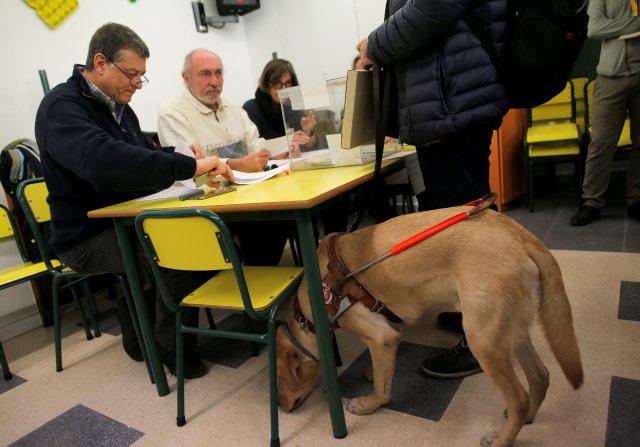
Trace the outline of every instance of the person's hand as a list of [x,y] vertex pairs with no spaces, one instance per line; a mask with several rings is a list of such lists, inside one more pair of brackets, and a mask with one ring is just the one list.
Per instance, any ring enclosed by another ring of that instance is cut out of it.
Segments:
[[317,122],[315,115],[312,109],[304,112],[304,114],[301,119],[301,124],[302,132],[307,135],[310,136]]
[[196,159],[200,159],[204,157],[205,153],[204,154],[204,150],[199,144],[195,143],[190,145],[189,146],[189,147],[193,153]]
[[293,142],[292,142],[289,147],[289,158],[296,158],[301,157],[302,152],[300,148],[300,144]]
[[384,144],[395,144],[399,143],[399,139],[397,138],[392,137],[388,136],[385,136],[384,140]]
[[235,177],[230,166],[223,162],[217,156],[205,157],[196,160],[196,168],[195,177],[199,176],[207,172],[211,180],[206,184],[213,188],[217,188],[220,186],[218,182],[212,180],[219,175],[229,182],[235,182]]
[[308,134],[303,131],[297,131],[292,134],[291,135],[291,142],[292,146],[294,144],[299,146],[308,144],[310,142],[310,138]]
[[245,172],[255,172],[262,171],[264,167],[268,162],[271,155],[267,149],[259,149],[259,150],[251,152],[245,156],[228,160],[228,164],[235,170]]
[[374,63],[367,55],[368,38],[364,38],[357,44],[356,49],[359,53],[361,61],[365,68],[370,67]]

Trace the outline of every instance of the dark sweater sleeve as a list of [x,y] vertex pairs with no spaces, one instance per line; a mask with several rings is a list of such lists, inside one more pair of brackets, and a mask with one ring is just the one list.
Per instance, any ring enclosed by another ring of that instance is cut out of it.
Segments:
[[45,113],[46,118],[43,149],[58,163],[71,171],[81,179],[92,184],[99,191],[131,191],[168,188],[175,181],[193,177],[196,169],[196,159],[174,152],[173,148],[156,148],[133,144],[132,137],[126,134],[138,128],[137,121],[128,130],[125,122],[115,132],[122,132],[122,138],[118,139],[100,127],[83,106],[75,101],[63,100],[56,100],[50,103]]
[[245,102],[242,107],[247,113],[251,121],[255,124],[258,129],[259,135],[264,138],[265,131],[264,120],[256,102],[255,99],[250,99]]
[[469,0],[407,0],[405,4],[369,35],[368,39],[367,56],[379,64],[393,64],[404,63],[413,58],[416,53],[432,50],[440,46],[453,25],[463,16],[469,4]]

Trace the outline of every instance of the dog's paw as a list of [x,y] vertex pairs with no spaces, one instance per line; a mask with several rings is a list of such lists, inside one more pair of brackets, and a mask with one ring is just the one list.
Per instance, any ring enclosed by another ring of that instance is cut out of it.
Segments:
[[346,409],[350,412],[357,415],[367,415],[372,413],[381,405],[377,404],[374,404],[370,396],[361,397],[352,399],[346,402]]
[[480,443],[481,447],[492,447],[494,446],[494,442],[497,438],[498,436],[498,432],[491,432],[486,434],[481,438],[481,439]]

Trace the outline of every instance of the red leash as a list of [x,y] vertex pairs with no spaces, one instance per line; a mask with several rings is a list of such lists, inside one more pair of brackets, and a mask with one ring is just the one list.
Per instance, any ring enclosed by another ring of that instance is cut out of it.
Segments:
[[474,206],[471,210],[457,214],[437,224],[432,226],[413,236],[395,245],[389,252],[357,269],[349,273],[346,277],[346,279],[362,271],[367,269],[389,257],[397,254],[405,250],[443,230],[457,223],[467,219],[483,211],[492,205],[497,198],[497,193],[490,193],[479,199],[472,201],[464,206]]

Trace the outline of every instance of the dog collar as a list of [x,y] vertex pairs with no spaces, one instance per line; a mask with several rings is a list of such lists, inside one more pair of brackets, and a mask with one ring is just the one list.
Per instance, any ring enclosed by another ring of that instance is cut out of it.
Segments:
[[287,323],[285,323],[283,329],[286,336],[296,348],[302,352],[306,356],[317,363],[320,363],[320,360],[312,353],[303,346],[294,336],[290,331],[288,327]]
[[294,319],[297,321],[301,328],[306,328],[311,332],[315,334],[315,327],[313,323],[304,316],[300,307],[297,295],[296,295],[293,303],[294,315]]

